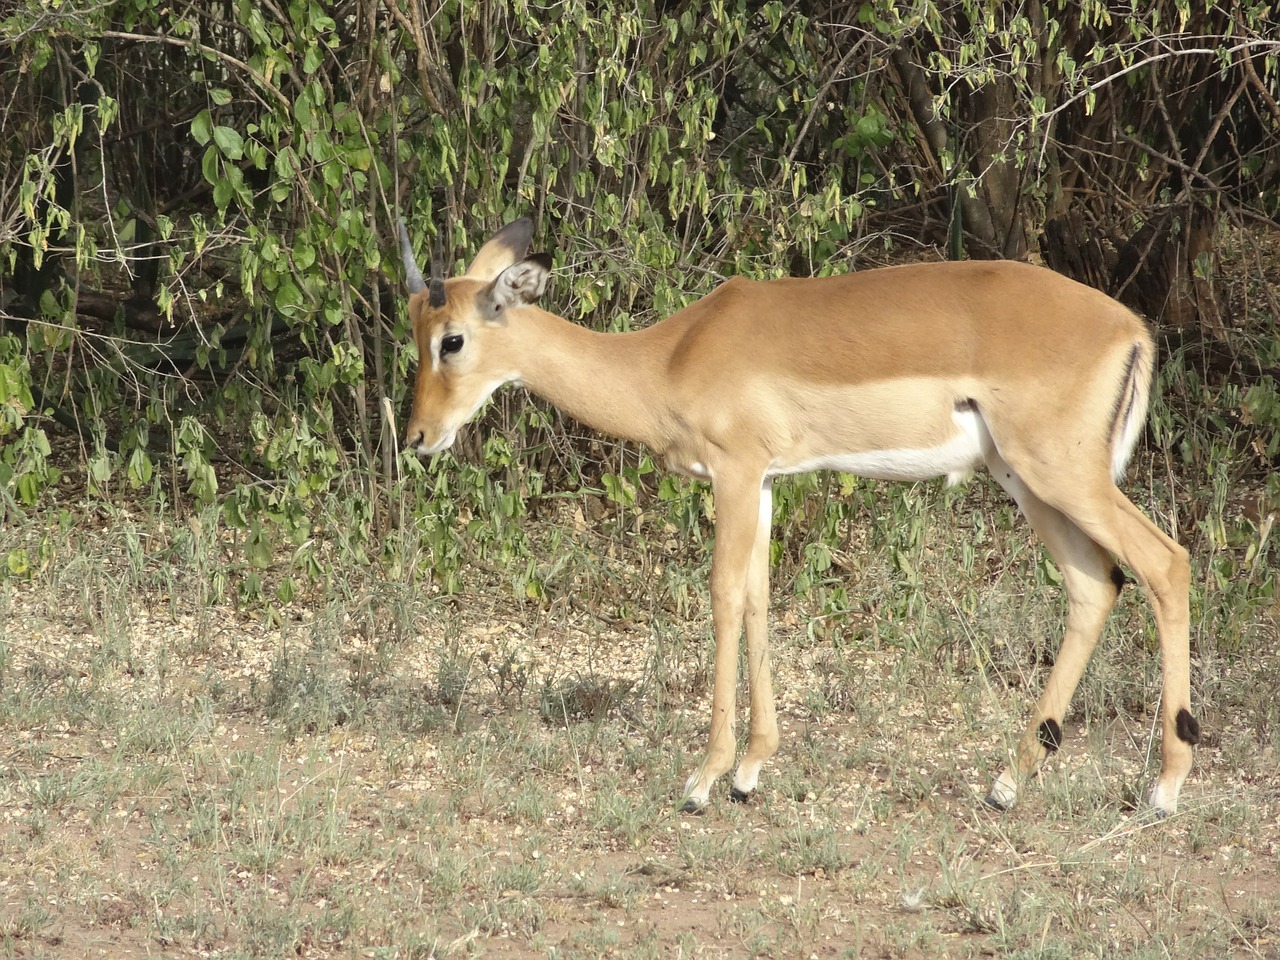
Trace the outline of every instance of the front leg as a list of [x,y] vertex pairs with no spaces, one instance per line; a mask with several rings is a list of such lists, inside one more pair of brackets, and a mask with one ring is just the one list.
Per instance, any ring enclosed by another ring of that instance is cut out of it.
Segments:
[[766,480],[759,493],[758,525],[747,578],[747,591],[744,617],[747,646],[747,676],[750,699],[750,728],[747,750],[734,775],[731,797],[736,801],[745,801],[756,788],[763,764],[777,752],[779,740],[769,658],[768,612],[769,596],[769,553],[772,513],[772,481]]
[[735,711],[739,641],[747,602],[748,580],[759,526],[762,478],[758,473],[746,481],[732,475],[723,478],[718,471],[713,482],[716,515],[715,538],[711,575],[711,592],[715,649],[715,660],[709,741],[703,760],[686,785],[684,811],[699,812],[706,806],[713,782],[732,768],[736,749],[735,732]]

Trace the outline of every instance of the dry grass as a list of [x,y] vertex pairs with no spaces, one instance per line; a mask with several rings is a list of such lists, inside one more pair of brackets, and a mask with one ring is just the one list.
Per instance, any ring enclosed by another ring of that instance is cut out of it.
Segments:
[[[47,958],[152,956],[303,957],[1280,957],[1280,777],[1276,776],[1278,648],[1271,611],[1251,606],[1232,644],[1199,644],[1196,685],[1209,734],[1177,818],[1155,824],[1136,806],[1158,763],[1150,722],[1159,681],[1145,608],[1136,594],[1123,604],[1068,722],[1069,743],[1009,815],[979,804],[1043,676],[1060,603],[1039,558],[991,507],[982,536],[939,524],[895,560],[848,540],[828,584],[797,600],[780,584],[773,623],[784,745],[750,805],[719,799],[705,817],[680,816],[678,791],[704,737],[709,660],[703,554],[636,538],[637,521],[608,536],[581,529],[531,602],[497,565],[462,570],[468,593],[442,597],[411,571],[430,557],[406,554],[399,580],[369,569],[349,571],[288,604],[237,609],[211,592],[209,577],[228,557],[212,513],[195,525],[118,515],[100,526],[64,518],[57,551],[29,578],[0,583],[0,955]],[[48,531],[37,522],[0,533],[0,555],[43,539]],[[529,530],[536,543],[560,519]]]

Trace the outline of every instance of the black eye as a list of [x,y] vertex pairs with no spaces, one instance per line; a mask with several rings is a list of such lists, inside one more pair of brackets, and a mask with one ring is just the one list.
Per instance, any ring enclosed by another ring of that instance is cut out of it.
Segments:
[[464,342],[463,336],[458,334],[451,334],[443,337],[441,341],[440,352],[442,357],[455,353],[461,350]]

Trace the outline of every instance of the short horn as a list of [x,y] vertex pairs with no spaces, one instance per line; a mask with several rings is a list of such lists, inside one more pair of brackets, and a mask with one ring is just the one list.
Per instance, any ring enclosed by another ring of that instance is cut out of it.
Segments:
[[402,260],[406,283],[410,293],[415,294],[423,291],[426,287],[419,267],[414,256],[411,241],[406,227],[402,219],[397,220],[401,246]]
[[446,300],[443,272],[443,259],[441,235],[444,231],[437,231],[436,241],[433,247],[429,293],[429,304],[434,308],[444,307]]

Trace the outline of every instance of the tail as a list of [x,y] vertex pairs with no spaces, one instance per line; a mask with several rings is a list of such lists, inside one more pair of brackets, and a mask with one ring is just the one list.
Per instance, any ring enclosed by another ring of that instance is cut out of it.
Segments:
[[1133,344],[1128,356],[1119,394],[1117,398],[1111,428],[1112,474],[1117,483],[1123,478],[1131,456],[1146,420],[1154,365],[1154,344],[1149,333]]

